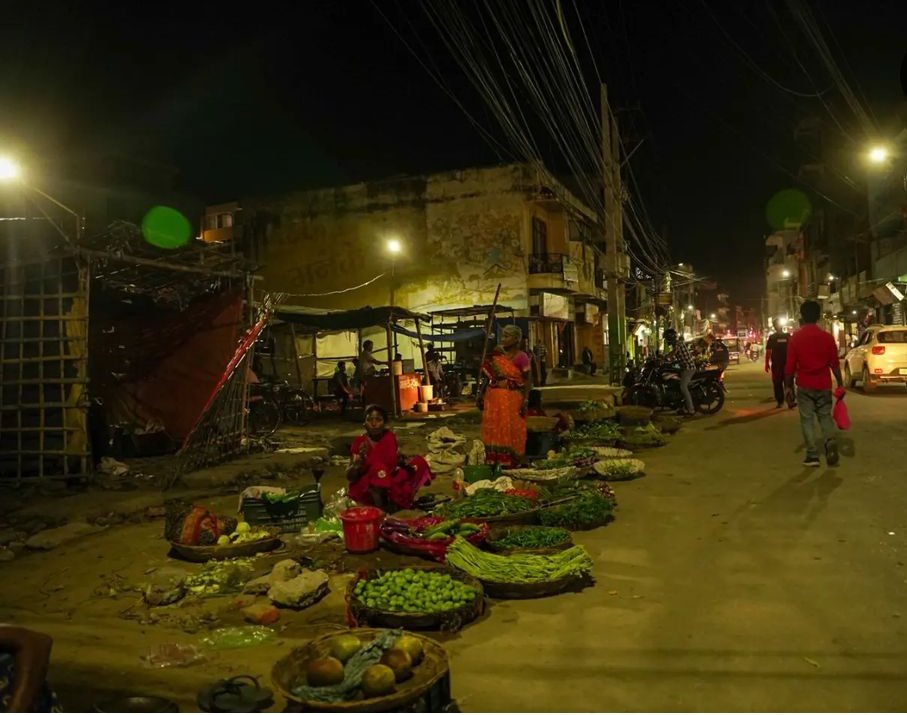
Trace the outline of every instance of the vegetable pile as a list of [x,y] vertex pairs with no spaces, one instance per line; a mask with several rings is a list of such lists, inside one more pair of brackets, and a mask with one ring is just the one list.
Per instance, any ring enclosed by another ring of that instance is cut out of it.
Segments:
[[594,468],[596,474],[603,479],[613,481],[618,481],[631,479],[640,476],[644,473],[645,466],[642,461],[634,459],[612,459],[600,461],[595,463]]
[[569,543],[571,539],[569,531],[558,527],[527,527],[508,530],[504,536],[489,543],[493,543],[494,547],[500,549],[535,549],[555,547]]
[[422,664],[424,656],[422,641],[416,637],[397,630],[382,631],[372,642],[364,643],[352,633],[335,636],[328,642],[328,655],[310,660],[305,664],[305,683],[292,687],[293,694],[301,699],[335,703],[366,698],[380,697],[392,693],[398,684],[412,677],[414,669]]
[[272,532],[264,528],[253,528],[248,522],[242,521],[237,523],[235,528],[230,534],[221,534],[216,541],[216,546],[224,546],[252,542],[267,538],[272,536]]
[[600,491],[583,490],[576,499],[562,505],[543,510],[540,514],[540,522],[546,526],[555,526],[573,530],[580,530],[589,529],[604,525],[611,517],[614,507],[613,501]]
[[657,446],[662,446],[668,443],[668,439],[655,425],[650,422],[644,427],[638,427],[625,429],[621,438],[622,442],[631,447],[636,446],[642,447]]
[[569,466],[573,466],[586,465],[593,462],[597,456],[596,451],[590,447],[573,446],[560,453],[553,452],[549,452],[546,459],[534,461],[533,466],[539,469],[551,469]]
[[[406,613],[440,613],[454,610],[474,602],[477,596],[475,589],[445,573],[415,569],[404,569],[385,572],[376,578],[359,581],[352,591],[356,598],[370,608],[383,611]],[[458,537],[454,543],[461,541],[468,543]]]
[[546,583],[569,577],[584,577],[591,573],[593,565],[591,557],[583,546],[576,546],[551,556],[528,554],[519,554],[507,556],[483,552],[462,539],[456,539],[448,550],[447,560],[449,564],[483,581],[505,584],[525,584]]
[[580,412],[595,412],[601,410],[609,411],[612,410],[612,406],[604,401],[585,401],[578,406],[577,410]]
[[574,441],[580,440],[594,442],[611,442],[615,441],[621,437],[621,432],[619,427],[616,423],[608,421],[593,422],[578,426],[565,435],[565,438]]
[[532,510],[535,506],[534,501],[518,496],[504,494],[492,489],[480,489],[470,496],[461,500],[441,505],[435,513],[450,519],[469,517],[484,518],[512,514]]

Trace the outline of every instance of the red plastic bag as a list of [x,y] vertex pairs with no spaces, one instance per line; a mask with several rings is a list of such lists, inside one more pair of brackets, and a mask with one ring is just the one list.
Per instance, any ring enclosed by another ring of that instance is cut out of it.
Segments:
[[832,415],[837,427],[841,430],[846,430],[850,428],[851,424],[848,412],[844,400],[845,391],[842,389],[835,392],[836,399],[833,409]]

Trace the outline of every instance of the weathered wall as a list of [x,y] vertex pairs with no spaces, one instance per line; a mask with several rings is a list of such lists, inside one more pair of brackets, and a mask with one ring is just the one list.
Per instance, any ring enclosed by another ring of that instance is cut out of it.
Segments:
[[[498,168],[466,170],[435,175],[428,178],[395,180],[290,195],[274,200],[245,200],[246,216],[253,215],[257,227],[263,289],[291,293],[288,302],[318,307],[345,308],[388,304],[391,296],[391,260],[385,249],[387,238],[397,238],[405,249],[394,261],[394,303],[422,311],[491,302],[498,282],[502,283],[501,303],[526,310],[526,227],[525,168],[519,165]],[[358,289],[321,297],[307,294],[343,291],[371,280],[383,272],[385,276]]]

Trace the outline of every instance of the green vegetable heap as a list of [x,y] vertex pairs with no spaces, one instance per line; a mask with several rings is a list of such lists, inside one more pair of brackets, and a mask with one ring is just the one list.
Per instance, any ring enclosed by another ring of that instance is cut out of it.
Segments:
[[437,613],[455,610],[473,602],[476,597],[476,591],[468,585],[453,578],[448,574],[435,571],[412,569],[387,571],[375,579],[359,580],[354,589],[355,596],[368,607],[376,610],[407,613]]
[[650,422],[644,427],[636,427],[631,430],[627,430],[621,440],[630,445],[647,446],[662,446],[668,443],[668,439],[655,425]]
[[547,548],[564,544],[570,541],[570,534],[566,529],[555,527],[529,527],[509,530],[504,537],[493,542],[495,547],[509,549],[524,549]]
[[506,556],[487,553],[480,550],[458,537],[448,549],[447,556],[447,563],[481,580],[497,583],[510,584],[522,584],[545,583],[568,577],[582,577],[591,573],[593,565],[591,557],[583,547],[576,546],[551,556],[528,554],[521,554]]
[[596,401],[585,401],[579,405],[578,410],[580,412],[593,412],[601,410],[610,410],[612,406],[604,402]]
[[455,519],[467,517],[487,517],[498,516],[528,511],[534,508],[535,504],[531,500],[521,497],[505,494],[492,489],[479,489],[473,495],[461,500],[444,504],[434,512],[449,519]]
[[603,525],[609,520],[614,508],[614,502],[604,494],[598,491],[583,491],[577,498],[563,505],[544,510],[540,514],[541,524],[548,526],[555,526],[573,530],[591,529]]
[[604,442],[617,440],[621,435],[620,428],[616,423],[608,421],[594,422],[583,425],[579,425],[568,433],[569,438],[575,440],[579,439],[583,440],[598,441]]
[[577,463],[589,460],[594,460],[597,455],[593,448],[573,446],[563,452],[549,458],[533,462],[533,467],[541,469],[549,469],[560,468],[573,465]]

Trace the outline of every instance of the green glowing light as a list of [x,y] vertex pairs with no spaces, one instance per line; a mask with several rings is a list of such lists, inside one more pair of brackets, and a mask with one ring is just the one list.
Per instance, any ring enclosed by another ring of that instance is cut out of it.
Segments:
[[176,249],[186,244],[189,240],[192,229],[189,220],[177,210],[163,206],[155,206],[148,211],[142,221],[142,232],[146,241],[150,244],[163,249]]

